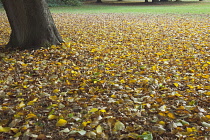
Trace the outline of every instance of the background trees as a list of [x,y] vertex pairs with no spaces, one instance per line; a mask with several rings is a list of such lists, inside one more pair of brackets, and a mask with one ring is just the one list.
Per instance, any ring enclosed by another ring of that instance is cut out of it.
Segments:
[[77,6],[81,5],[83,0],[46,0],[49,6],[65,5]]

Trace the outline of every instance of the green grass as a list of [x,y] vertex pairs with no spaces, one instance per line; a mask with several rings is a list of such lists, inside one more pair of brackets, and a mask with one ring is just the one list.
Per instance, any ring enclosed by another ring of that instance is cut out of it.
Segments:
[[[192,1],[174,2],[158,3],[154,4],[150,2],[151,3],[145,4],[142,0],[139,2],[134,1],[132,2],[128,0],[120,3],[116,1],[108,1],[102,0],[104,4],[95,4],[95,2],[94,2],[90,4],[85,4],[81,6],[61,7],[54,7],[50,8],[53,13],[158,13],[156,14],[171,13],[184,14],[188,13],[197,14],[210,14],[210,0],[205,0],[204,2],[200,2],[197,0]],[[0,12],[4,11],[3,8],[0,8]]]
[[104,2],[103,4],[86,4],[82,6],[78,7],[54,7],[50,10],[54,13],[156,13],[160,14],[165,13],[173,13],[184,14],[188,13],[197,14],[210,14],[210,1],[202,2],[195,1],[193,2],[173,2],[161,3],[153,4],[151,3],[147,4],[140,2],[142,3],[124,3],[126,2],[120,4],[117,2],[112,3],[108,2]]

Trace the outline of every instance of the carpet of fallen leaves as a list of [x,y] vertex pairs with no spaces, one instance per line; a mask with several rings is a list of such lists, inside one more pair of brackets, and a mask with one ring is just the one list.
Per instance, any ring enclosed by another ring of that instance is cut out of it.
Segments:
[[[62,140],[85,139],[103,139],[107,140],[122,139],[141,139],[146,140],[159,139],[185,139],[189,140],[206,139],[210,136],[210,78],[209,74],[210,56],[210,15],[143,14],[53,14],[57,26],[62,36],[68,42],[59,46],[53,46],[47,49],[42,49],[31,51],[19,51],[9,52],[1,51],[0,58],[0,139],[20,139],[24,140],[35,139],[58,139]],[[0,28],[0,44],[4,44],[8,41],[10,29],[5,14],[1,13],[0,17],[2,22]]]

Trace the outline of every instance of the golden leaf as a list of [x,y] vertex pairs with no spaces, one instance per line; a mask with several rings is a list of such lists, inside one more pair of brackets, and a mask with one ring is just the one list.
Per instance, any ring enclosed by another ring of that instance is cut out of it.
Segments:
[[93,108],[88,112],[93,112],[93,113],[98,111],[98,108]]
[[175,119],[175,117],[173,113],[168,113],[167,116],[172,119]]
[[35,98],[34,100],[28,102],[27,105],[33,105],[35,101],[36,102],[38,99],[39,98]]
[[50,120],[57,119],[59,117],[55,115],[49,115],[48,118]]
[[59,121],[57,121],[56,126],[65,126],[67,123],[67,121],[63,119],[59,119]]
[[177,83],[173,83],[175,87],[178,87],[180,85]]
[[55,89],[54,88],[53,93],[57,93],[61,90],[58,89]]
[[9,127],[4,127],[0,126],[0,132],[4,132],[5,133],[9,132],[11,128]]
[[22,108],[26,106],[25,105],[23,101],[18,105],[18,108]]
[[37,116],[35,114],[31,113],[27,115],[26,118],[26,119],[37,118]]
[[104,112],[103,113],[107,111],[105,109],[101,109],[100,112]]

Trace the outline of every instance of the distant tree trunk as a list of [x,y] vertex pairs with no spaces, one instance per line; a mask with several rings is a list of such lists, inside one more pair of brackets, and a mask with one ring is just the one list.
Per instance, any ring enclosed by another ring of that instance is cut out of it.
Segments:
[[159,2],[159,0],[152,0],[152,2]]
[[168,2],[170,0],[159,0],[162,2]]
[[102,0],[97,0],[97,3],[102,3]]
[[150,1],[146,0],[144,1],[147,3]]
[[3,5],[7,15],[12,31],[10,36],[10,40],[8,44],[9,47],[19,47],[22,49],[30,49],[43,47],[47,47],[53,45],[61,44],[63,41],[55,25],[47,4],[45,0],[2,0]]

